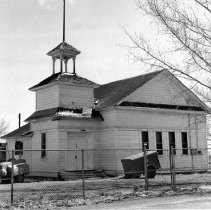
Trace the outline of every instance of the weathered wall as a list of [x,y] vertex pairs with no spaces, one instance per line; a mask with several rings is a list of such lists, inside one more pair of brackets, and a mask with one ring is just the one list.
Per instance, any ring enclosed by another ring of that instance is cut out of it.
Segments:
[[46,153],[46,157],[42,158],[41,155],[41,133],[46,133],[46,150],[58,150],[58,146],[59,142],[58,140],[57,121],[45,120],[41,120],[38,122],[32,122],[31,124],[31,128],[33,132],[32,142],[32,146],[33,150],[39,150],[37,151],[33,151],[32,154],[32,174],[34,175],[53,176],[57,176],[58,168],[58,151],[47,151]]
[[[100,138],[98,148],[107,148],[120,149],[110,154],[108,152],[103,155],[99,156],[100,164],[101,167],[107,169],[110,165],[110,169],[115,168],[120,172],[122,169],[121,159],[128,156],[136,153],[142,150],[142,140],[141,131],[148,131],[149,139],[149,150],[156,150],[156,145],[155,132],[158,131],[162,132],[163,149],[169,150],[169,141],[168,132],[173,131],[175,134],[176,149],[178,149],[175,159],[176,165],[178,167],[192,167],[192,159],[196,168],[207,168],[207,154],[206,150],[207,146],[206,139],[206,118],[204,114],[196,113],[191,113],[180,111],[145,109],[116,108],[116,110],[110,110],[109,114],[107,110],[106,115],[111,117],[105,117],[106,120],[112,119],[114,120],[116,126],[110,126],[109,121],[101,123]],[[203,149],[202,154],[192,158],[189,150],[189,155],[183,155],[182,152],[181,132],[188,132],[188,147],[194,148]],[[164,151],[164,154],[159,156],[162,168],[169,168],[169,155],[167,151]]]
[[60,106],[64,106],[71,107],[73,106],[78,107],[89,107],[93,106],[94,101],[93,92],[93,87],[75,86],[65,84],[61,84],[59,85],[60,97]]
[[59,86],[57,85],[52,85],[47,87],[46,87],[36,91],[36,110],[42,110],[57,107],[59,106]]
[[184,87],[185,86],[181,87],[173,76],[166,72],[163,72],[163,73],[154,78],[135,91],[124,99],[123,101],[143,102],[148,103],[164,104],[181,105],[194,105],[198,106],[198,103],[192,98]]

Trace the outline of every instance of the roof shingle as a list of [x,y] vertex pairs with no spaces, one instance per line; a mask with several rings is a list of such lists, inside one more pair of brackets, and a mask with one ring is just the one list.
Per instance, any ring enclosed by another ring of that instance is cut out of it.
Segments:
[[3,139],[18,137],[21,137],[26,135],[30,133],[30,125],[29,123],[25,125],[20,127],[20,128],[17,129],[1,137]]
[[94,89],[94,97],[99,100],[97,107],[100,108],[109,107],[114,105],[120,101],[122,99],[127,96],[140,87],[153,78],[165,70],[160,70],[162,71],[157,71],[150,73],[122,80],[117,81],[102,85],[99,87]]
[[33,90],[35,88],[43,86],[57,81],[60,82],[66,82],[75,84],[88,85],[88,86],[99,85],[89,80],[79,76],[75,74],[66,73],[62,73],[60,72],[55,74],[54,74],[47,78],[42,81],[34,86],[30,88],[29,89],[29,90]]

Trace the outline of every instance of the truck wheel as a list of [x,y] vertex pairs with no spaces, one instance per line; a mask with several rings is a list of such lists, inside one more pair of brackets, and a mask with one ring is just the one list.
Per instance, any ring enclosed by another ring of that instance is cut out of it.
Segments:
[[19,183],[23,183],[24,181],[24,175],[22,174],[18,174],[20,175],[15,176],[15,182]]
[[147,169],[147,177],[150,178],[154,178],[156,174],[156,169],[152,166],[148,166]]

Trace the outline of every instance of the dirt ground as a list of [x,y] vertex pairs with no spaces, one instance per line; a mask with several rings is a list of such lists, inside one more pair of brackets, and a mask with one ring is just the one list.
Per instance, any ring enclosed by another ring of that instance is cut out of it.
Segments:
[[[200,174],[184,175],[176,174],[176,190],[172,191],[171,184],[170,175],[160,175],[153,179],[149,180],[149,191],[144,191],[144,179],[124,179],[120,177],[100,179],[100,178],[85,180],[85,200],[83,196],[82,180],[72,181],[55,181],[31,179],[31,178],[26,179],[25,183],[19,184],[20,183],[14,184],[14,206],[20,208],[34,209],[35,208],[47,209],[82,206],[85,205],[90,205],[102,203],[110,203],[140,197],[150,198],[153,197],[165,197],[192,194],[204,194],[211,193],[211,174],[208,173],[204,174]],[[4,185],[0,183],[0,207],[5,208],[10,208],[10,191],[11,187],[10,184]]]

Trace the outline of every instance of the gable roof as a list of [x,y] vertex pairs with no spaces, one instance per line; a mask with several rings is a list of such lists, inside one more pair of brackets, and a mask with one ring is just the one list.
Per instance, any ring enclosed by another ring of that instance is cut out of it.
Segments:
[[94,89],[94,97],[99,100],[97,107],[100,108],[109,107],[114,105],[127,96],[142,86],[156,76],[166,70],[160,70],[162,71],[157,71],[145,74],[130,78],[117,81],[102,85],[99,87]]
[[59,72],[55,74],[54,74],[43,80],[34,86],[28,89],[31,90],[32,90],[39,87],[55,82],[59,81],[62,82],[66,82],[78,84],[91,86],[95,85],[99,85],[89,80],[79,76],[75,74],[67,73],[63,73]]
[[25,125],[20,127],[20,128],[17,129],[1,137],[3,139],[12,138],[26,136],[27,134],[31,134],[30,129],[30,125],[29,123]]

